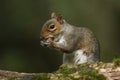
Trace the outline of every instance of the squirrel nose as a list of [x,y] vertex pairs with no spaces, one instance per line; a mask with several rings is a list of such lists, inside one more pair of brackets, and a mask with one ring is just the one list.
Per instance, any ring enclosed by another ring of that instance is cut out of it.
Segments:
[[40,36],[40,40],[45,40],[46,38],[42,36]]
[[40,40],[43,41],[47,40],[49,38],[41,37],[40,36]]

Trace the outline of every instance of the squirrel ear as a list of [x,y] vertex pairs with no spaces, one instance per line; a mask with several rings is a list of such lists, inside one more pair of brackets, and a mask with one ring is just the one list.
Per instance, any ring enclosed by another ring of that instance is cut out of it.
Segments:
[[52,12],[51,14],[51,18],[55,18],[56,16],[55,12]]
[[57,21],[61,24],[63,24],[63,19],[62,14],[58,14],[57,19]]

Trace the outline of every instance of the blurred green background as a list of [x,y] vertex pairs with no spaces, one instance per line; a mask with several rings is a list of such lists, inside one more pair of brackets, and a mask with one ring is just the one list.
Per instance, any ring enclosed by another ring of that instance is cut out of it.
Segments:
[[95,34],[100,42],[101,48],[101,60],[106,62],[110,62],[113,58],[120,57],[120,0],[1,0],[0,3],[0,69],[12,70],[16,71],[25,72],[52,72],[58,69],[59,65],[63,64],[62,63],[62,54],[54,50],[40,46],[40,41],[39,37],[41,28],[45,21],[49,19],[50,17],[51,12],[62,13],[67,22],[74,25],[79,26],[84,26],[90,28]]

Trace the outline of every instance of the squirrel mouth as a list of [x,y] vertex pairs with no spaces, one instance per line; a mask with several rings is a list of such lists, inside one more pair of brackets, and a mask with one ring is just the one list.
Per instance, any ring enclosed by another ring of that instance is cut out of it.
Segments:
[[49,37],[49,38],[44,39],[40,41],[41,46],[44,46],[49,47],[51,43],[52,41],[53,43],[54,38],[53,37]]

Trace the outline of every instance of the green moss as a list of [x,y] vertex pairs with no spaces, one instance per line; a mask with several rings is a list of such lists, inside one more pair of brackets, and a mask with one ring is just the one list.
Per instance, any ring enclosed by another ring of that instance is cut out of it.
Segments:
[[36,76],[31,80],[49,80],[49,73],[40,73],[40,74]]
[[74,67],[70,67],[64,64],[61,66],[60,67],[54,74],[52,73],[42,73],[35,77],[33,80],[106,80],[106,76],[105,78],[102,74],[99,74],[98,70],[97,70],[92,67],[90,67],[90,65],[94,65],[98,66],[102,64],[98,62],[99,63],[88,63],[77,65],[72,66]]
[[[96,62],[97,66],[99,66],[99,67],[104,65],[106,63],[102,62]],[[94,63],[93,62],[93,64],[94,64]]]
[[[103,75],[99,74],[98,70],[96,70],[88,66],[93,63],[85,63],[87,64],[76,65],[72,67],[68,67],[67,65],[62,65],[58,71],[57,70],[57,75],[59,73],[64,76],[61,77],[64,77],[65,80],[67,79],[70,80],[79,80],[77,79],[82,80],[106,80],[106,79]],[[60,78],[57,80],[62,80]]]
[[83,70],[79,71],[80,76],[81,74],[81,79],[84,80],[106,80],[106,79],[103,75],[99,74],[97,70],[93,69],[89,70],[90,69],[86,69],[84,68]]
[[[103,75],[99,74],[98,70],[97,70],[89,66],[90,64],[93,64],[93,63],[87,63],[79,66],[79,71],[78,72],[79,72],[79,74],[81,77],[80,78],[81,80],[106,80],[106,78]],[[98,67],[98,63],[96,63]],[[100,65],[102,65],[100,64]],[[95,64],[95,63],[94,64]]]
[[71,67],[71,68],[64,64],[61,66],[60,67],[56,73],[59,73],[63,75],[64,76],[68,76],[68,74],[70,74],[76,71],[73,70],[75,69]]
[[120,58],[117,58],[113,60],[114,65],[115,67],[120,66]]

